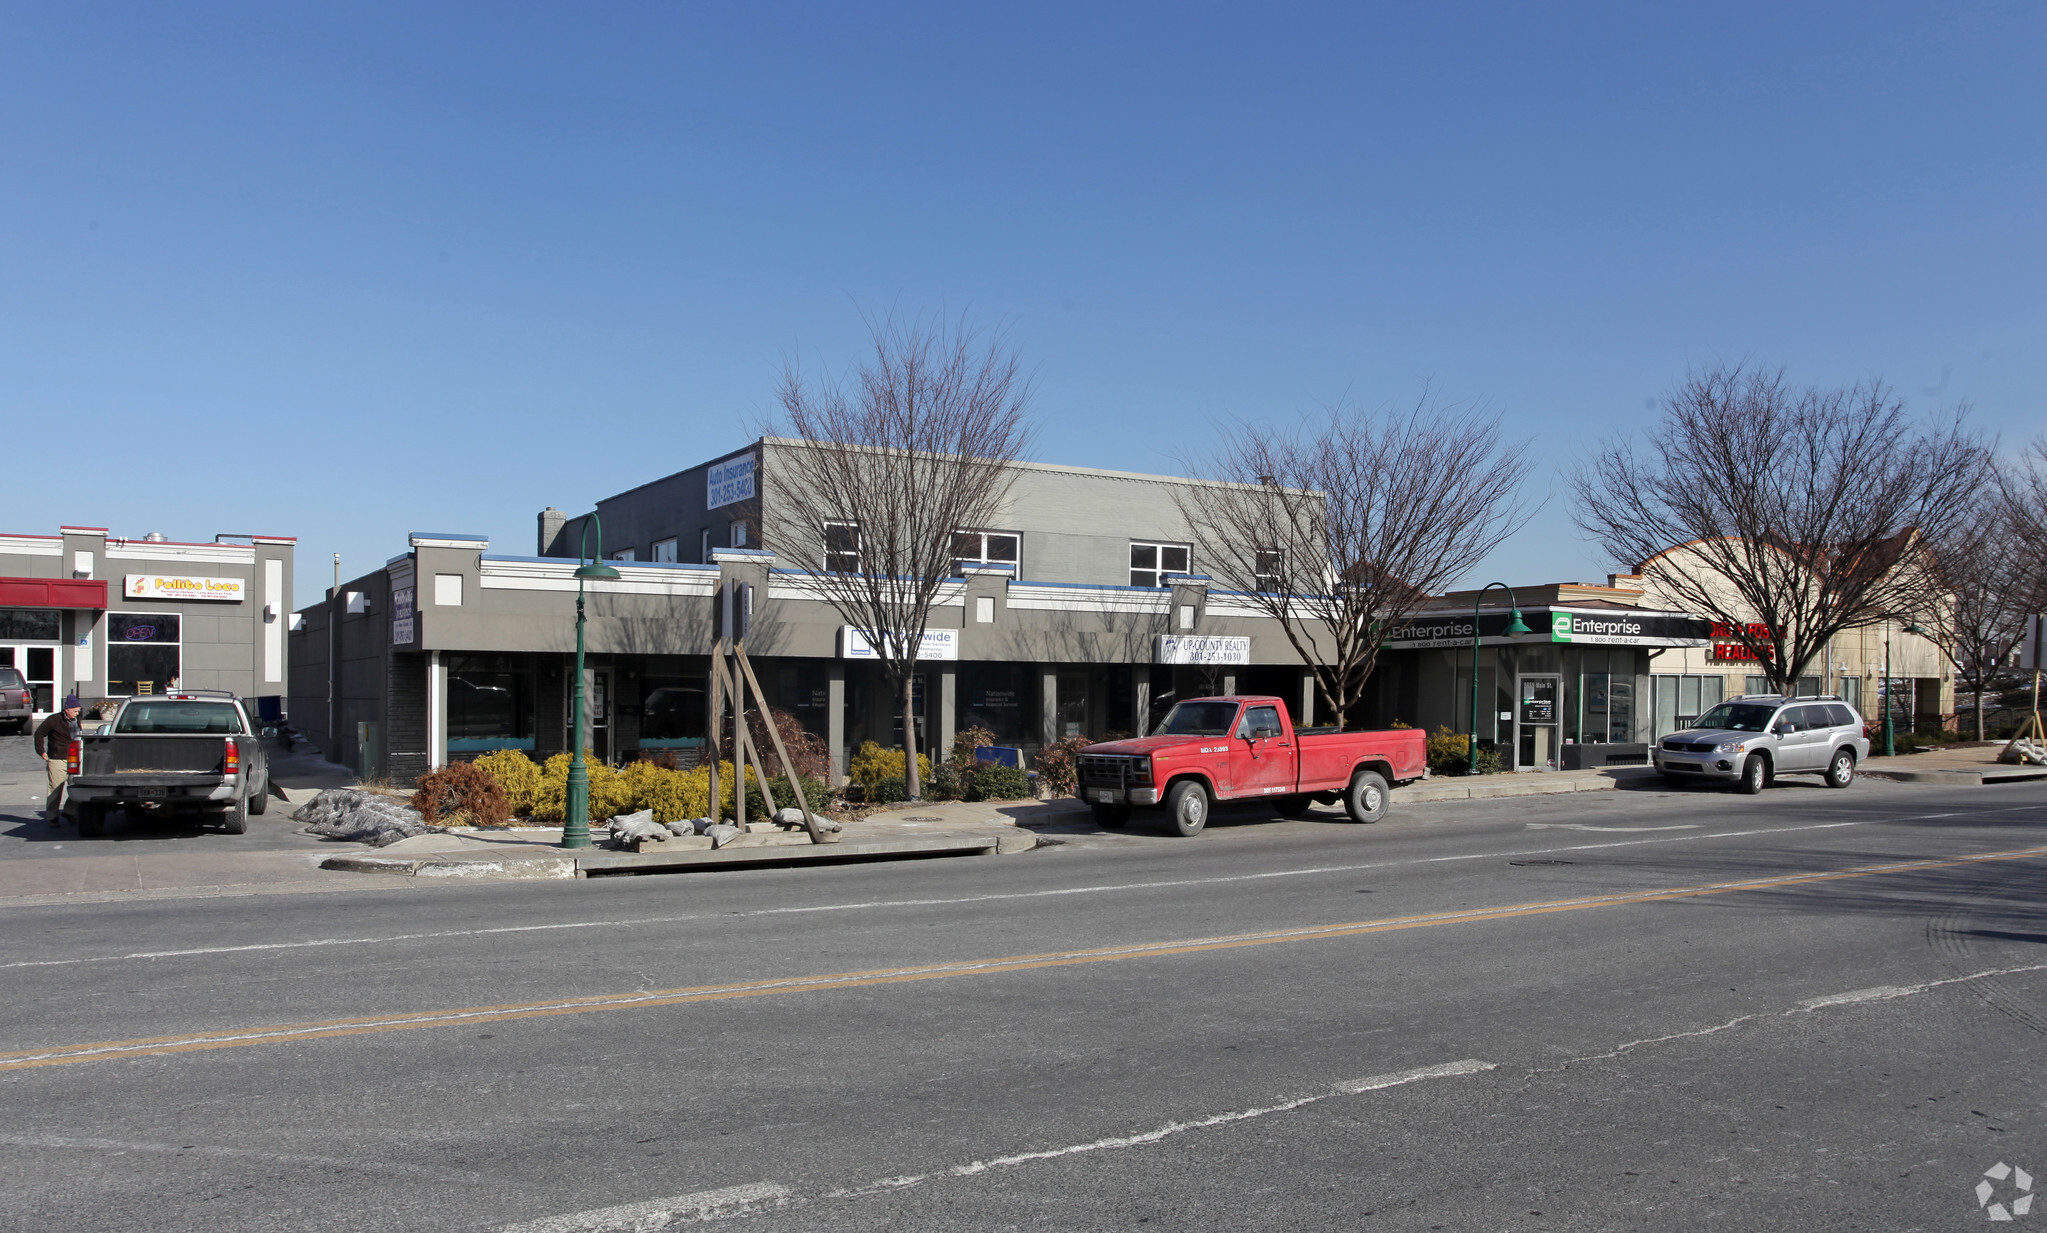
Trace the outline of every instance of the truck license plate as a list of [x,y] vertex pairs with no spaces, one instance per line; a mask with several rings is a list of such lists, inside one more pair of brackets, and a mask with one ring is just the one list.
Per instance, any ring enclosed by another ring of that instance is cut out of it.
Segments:
[[145,798],[166,796],[167,790],[164,786],[141,786],[136,790],[139,796]]
[[1106,789],[1097,789],[1094,794],[1094,799],[1099,802],[1106,803],[1114,803],[1117,795],[1114,790]]

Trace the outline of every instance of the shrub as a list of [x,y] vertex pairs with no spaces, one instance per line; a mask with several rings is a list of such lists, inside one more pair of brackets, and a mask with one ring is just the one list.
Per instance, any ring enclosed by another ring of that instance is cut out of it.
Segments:
[[971,801],[1024,799],[1033,795],[1027,774],[1020,769],[992,763],[979,763],[968,778],[966,799]]
[[[634,810],[634,784],[623,775],[585,750],[585,764],[589,787],[588,817],[590,821],[600,821]],[[565,819],[567,783],[572,757],[565,752],[550,756],[541,769],[542,779],[536,793],[533,816],[538,819],[561,821]]]
[[898,802],[907,798],[907,782],[901,775],[879,779],[866,789],[866,799],[869,804],[885,804]]
[[950,752],[950,761],[963,768],[970,767],[979,761],[977,750],[995,745],[996,738],[992,730],[978,726],[958,730],[955,734]]
[[528,817],[533,816],[543,775],[540,765],[524,752],[516,749],[502,749],[485,754],[475,759],[473,765],[490,774],[505,793],[509,812],[514,815]]
[[956,761],[947,761],[934,767],[930,779],[925,783],[926,798],[938,800],[957,800],[963,798],[966,790],[965,777],[969,768]]
[[1446,724],[1427,738],[1427,764],[1433,773],[1439,775],[1465,774],[1469,768],[1470,742],[1469,735],[1452,732]]
[[[797,717],[785,710],[773,710],[770,715],[799,776],[822,779],[829,772],[829,751],[825,739],[807,731]],[[769,736],[766,719],[756,710],[748,712],[748,728],[753,747],[771,776],[785,773]],[[728,724],[719,745],[719,758],[729,762],[733,757],[733,745]]]
[[511,819],[507,794],[490,772],[470,763],[456,762],[422,776],[410,803],[428,825],[452,825],[503,826]]
[[1479,751],[1477,757],[1477,774],[1483,774],[1499,773],[1502,769],[1500,752],[1497,747],[1482,747]]
[[1069,736],[1043,748],[1034,760],[1041,782],[1051,794],[1061,796],[1075,794],[1077,787],[1078,759],[1080,750],[1095,742],[1086,736]]
[[[874,801],[874,790],[881,781],[888,778],[906,779],[906,755],[902,749],[887,749],[870,740],[863,743],[849,761],[847,771],[849,778],[863,787],[870,802]],[[918,768],[920,780],[928,780],[932,773],[929,757],[921,752],[918,756]]]

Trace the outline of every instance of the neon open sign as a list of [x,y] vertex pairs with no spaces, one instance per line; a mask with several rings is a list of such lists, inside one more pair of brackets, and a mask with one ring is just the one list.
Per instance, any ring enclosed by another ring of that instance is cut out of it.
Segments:
[[133,625],[126,628],[125,639],[133,641],[148,641],[154,639],[157,633],[157,628],[152,625]]

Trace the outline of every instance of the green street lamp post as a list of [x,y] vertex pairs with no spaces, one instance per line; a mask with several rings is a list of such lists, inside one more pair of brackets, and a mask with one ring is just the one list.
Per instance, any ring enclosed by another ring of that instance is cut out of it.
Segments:
[[[594,511],[583,525],[577,568],[574,575],[578,582],[576,605],[576,648],[572,697],[572,719],[571,730],[572,758],[566,785],[563,847],[573,849],[590,847],[588,820],[589,782],[583,747],[585,703],[584,685],[585,645],[585,582],[593,580],[618,580],[621,576],[616,569],[603,563],[601,523]],[[594,523],[598,528],[597,556],[587,554],[589,530]]]
[[[1883,757],[1895,757],[1894,734],[1894,702],[1891,691],[1892,686],[1891,631],[1887,621],[1885,637],[1885,671],[1882,691],[1884,710],[1883,735]],[[1928,632],[1916,622],[1907,622],[1902,632],[1922,635]]]
[[1478,693],[1477,662],[1480,643],[1479,634],[1479,611],[1484,595],[1494,586],[1506,591],[1509,597],[1511,614],[1509,623],[1502,633],[1507,636],[1517,636],[1531,632],[1523,621],[1514,592],[1505,584],[1494,582],[1482,587],[1474,601],[1471,679],[1471,714],[1467,773],[1475,775],[1477,771]]

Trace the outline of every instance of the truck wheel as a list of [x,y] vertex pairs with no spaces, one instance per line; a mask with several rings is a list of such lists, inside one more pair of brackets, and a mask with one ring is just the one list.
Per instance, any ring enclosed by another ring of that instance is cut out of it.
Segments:
[[270,787],[266,777],[259,791],[253,791],[247,801],[247,811],[250,816],[261,816],[267,811]]
[[249,811],[247,799],[245,799],[237,801],[221,814],[220,819],[224,830],[230,834],[246,834]]
[[1760,755],[1750,755],[1744,763],[1742,776],[1736,789],[1740,794],[1749,795],[1760,794],[1766,785],[1769,775],[1766,760]]
[[80,837],[85,838],[99,837],[103,834],[107,807],[93,804],[80,804],[77,810],[77,824]]
[[1208,796],[1202,785],[1195,780],[1182,780],[1169,789],[1166,800],[1166,812],[1171,831],[1182,837],[1193,837],[1204,829],[1209,810]]
[[1276,806],[1281,816],[1292,819],[1303,819],[1311,817],[1311,806],[1314,802],[1313,795],[1289,795],[1278,799]]
[[1091,805],[1094,818],[1098,825],[1106,829],[1120,828],[1129,822],[1131,815],[1131,808],[1127,805],[1097,802]]
[[1855,759],[1852,750],[1844,748],[1837,751],[1831,761],[1824,780],[1828,787],[1839,789],[1851,786],[1855,776]]
[[1359,771],[1354,776],[1344,797],[1345,809],[1352,821],[1359,823],[1373,823],[1382,819],[1387,809],[1389,793],[1388,785],[1383,777],[1373,771]]

